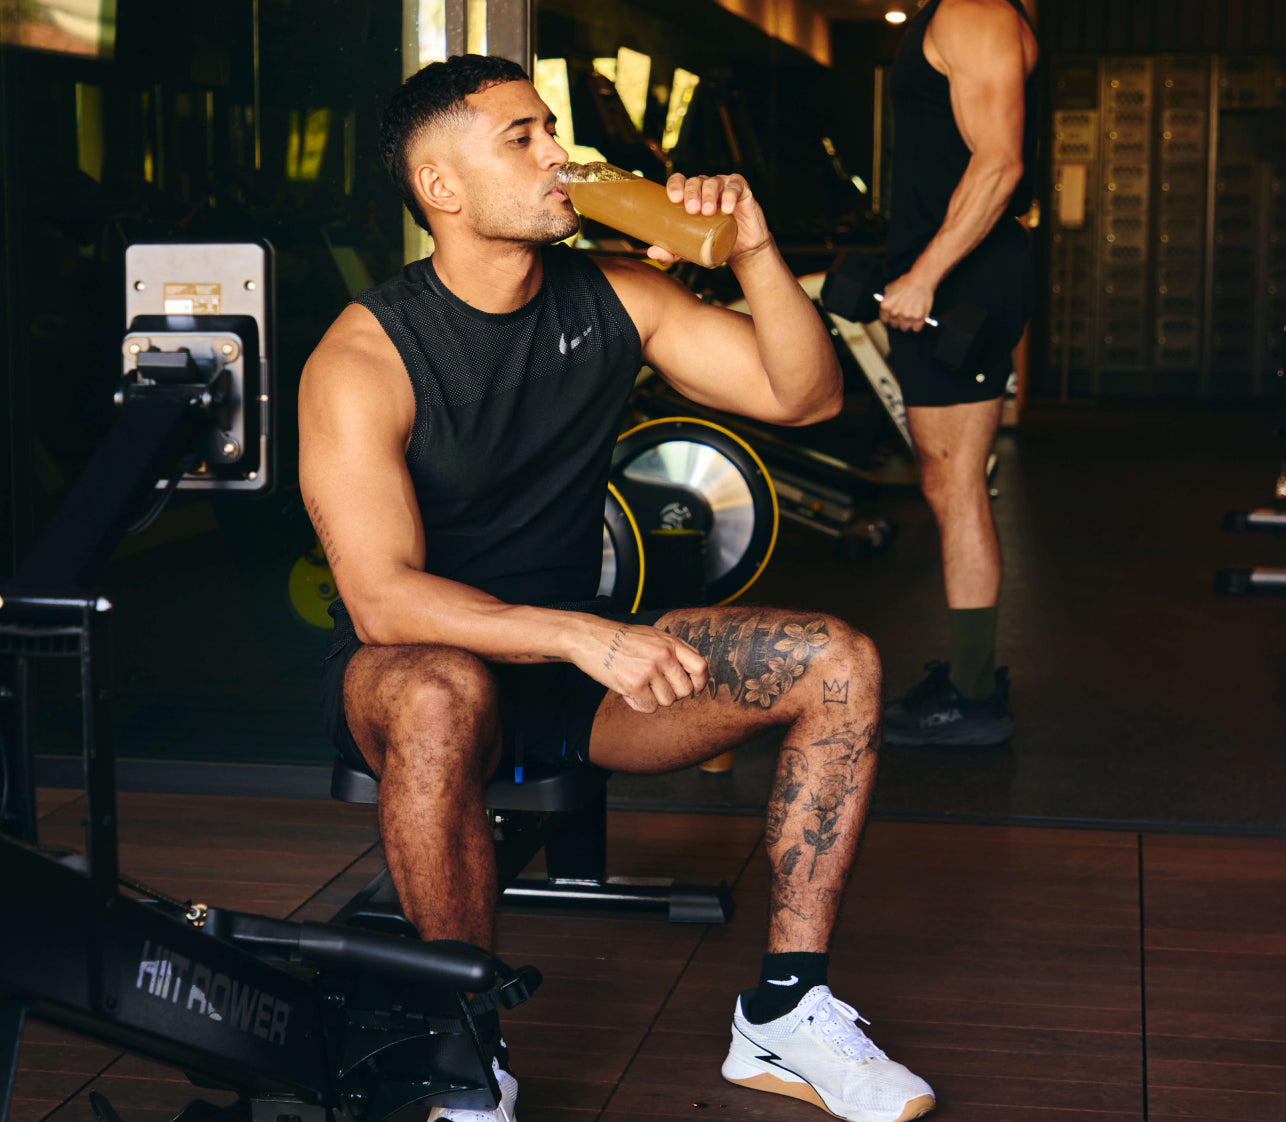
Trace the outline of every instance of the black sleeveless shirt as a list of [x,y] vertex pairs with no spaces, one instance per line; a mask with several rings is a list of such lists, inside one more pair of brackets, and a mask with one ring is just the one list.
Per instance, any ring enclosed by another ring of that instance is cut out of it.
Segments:
[[[951,197],[964,173],[971,154],[958,129],[952,112],[948,78],[933,68],[924,55],[924,36],[942,0],[930,0],[912,20],[896,54],[889,81],[894,115],[894,147],[888,253],[888,275],[893,278],[906,272],[943,225]],[[1023,177],[1011,198],[1006,214],[1013,218],[1027,213],[1033,199],[1036,150],[1037,73],[1035,69],[1025,82],[1025,118],[1023,144]],[[1013,223],[999,221],[993,234],[1012,234]],[[1027,17],[1020,0],[1008,0],[1026,21]],[[985,242],[974,251],[984,250]]]
[[[356,298],[376,316],[401,356],[415,393],[416,409],[407,463],[424,526],[427,572],[469,585],[510,603],[550,604],[593,600],[600,579],[604,501],[612,451],[641,360],[638,331],[598,265],[563,245],[543,249],[543,283],[525,306],[501,315],[478,311],[457,298],[439,281],[430,258],[407,265],[397,276]],[[353,635],[351,621],[337,600],[334,650]]]

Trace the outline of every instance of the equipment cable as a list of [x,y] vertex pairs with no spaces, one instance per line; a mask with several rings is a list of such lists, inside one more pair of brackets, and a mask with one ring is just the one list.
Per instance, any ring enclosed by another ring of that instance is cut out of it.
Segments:
[[[180,900],[132,878],[118,873],[117,880],[118,884],[137,892],[149,902],[166,905],[182,914],[185,919],[199,927],[203,923],[207,905]],[[84,856],[76,850],[64,847],[54,847],[31,843],[10,836],[8,840],[30,852],[59,861],[74,856]]]
[[183,465],[176,465],[164,490],[157,496],[148,512],[126,530],[126,536],[133,536],[149,528],[168,504],[184,473]]

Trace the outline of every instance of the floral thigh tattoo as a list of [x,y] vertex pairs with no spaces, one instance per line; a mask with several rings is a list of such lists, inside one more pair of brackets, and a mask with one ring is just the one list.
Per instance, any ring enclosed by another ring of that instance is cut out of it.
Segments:
[[711,698],[716,698],[721,688],[726,688],[734,702],[770,708],[775,700],[787,694],[804,673],[812,656],[831,642],[824,620],[803,618],[783,622],[779,612],[770,617],[756,612],[742,612],[677,622],[666,629],[699,651],[707,661],[710,676],[707,688]]

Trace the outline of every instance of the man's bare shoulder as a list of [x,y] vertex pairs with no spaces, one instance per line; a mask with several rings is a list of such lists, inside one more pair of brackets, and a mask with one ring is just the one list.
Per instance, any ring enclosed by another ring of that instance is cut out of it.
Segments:
[[595,255],[590,258],[597,264],[619,295],[622,290],[637,291],[649,294],[677,290],[687,291],[661,269],[645,260],[629,257],[604,257]]
[[1020,24],[1025,22],[1015,5],[1008,0],[942,0],[934,15],[933,23],[937,24],[941,18],[944,24],[950,24],[960,20],[969,21],[983,20],[996,22],[1003,27],[1015,26],[1015,21]]
[[1028,22],[1009,0],[942,0],[926,31],[926,48],[939,55],[948,66],[973,64],[990,58],[997,52],[1006,53],[1018,49],[1022,51],[1025,69],[1029,74],[1036,62],[1036,40]]
[[314,410],[330,408],[344,410],[360,404],[373,406],[388,414],[390,421],[408,431],[414,415],[414,397],[404,364],[395,346],[372,313],[361,304],[349,304],[337,318],[320,341],[305,365],[300,384],[301,425]]
[[391,366],[394,373],[402,372],[403,364],[394,345],[373,314],[361,304],[349,304],[334,321],[312,353],[305,368],[306,373],[329,380],[333,378],[341,379],[355,367],[377,371]]
[[410,389],[404,364],[395,346],[371,311],[359,304],[349,304],[332,324],[307,361],[301,382],[301,394],[318,393],[344,396],[370,394],[386,395],[404,388],[409,395]]
[[679,282],[658,267],[645,261],[633,258],[596,256],[591,259],[599,266],[645,341],[666,311],[694,301],[694,295]]

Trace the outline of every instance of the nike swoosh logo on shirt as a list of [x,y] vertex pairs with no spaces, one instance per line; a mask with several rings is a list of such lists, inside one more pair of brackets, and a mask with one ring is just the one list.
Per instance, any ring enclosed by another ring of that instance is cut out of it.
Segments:
[[798,983],[799,979],[798,977],[792,974],[788,980],[777,980],[769,979],[768,983],[773,985],[782,986],[792,986]]
[[561,354],[566,354],[571,349],[575,349],[593,330],[591,325],[582,334],[573,337],[569,343],[564,333],[560,335],[559,349]]

